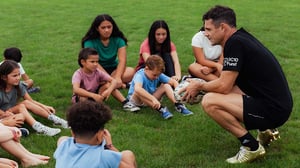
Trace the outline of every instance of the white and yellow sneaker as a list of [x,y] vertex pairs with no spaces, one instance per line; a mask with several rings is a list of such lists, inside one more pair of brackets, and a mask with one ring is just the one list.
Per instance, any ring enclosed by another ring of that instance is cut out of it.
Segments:
[[250,162],[259,158],[263,157],[265,154],[265,150],[264,148],[260,143],[259,146],[257,150],[255,151],[251,151],[248,147],[242,146],[240,147],[240,151],[233,157],[227,159],[226,162],[234,164],[237,163],[245,163]]
[[261,145],[265,146],[269,146],[271,142],[276,140],[280,138],[279,131],[276,129],[268,129],[264,131],[258,131],[258,134],[257,139]]

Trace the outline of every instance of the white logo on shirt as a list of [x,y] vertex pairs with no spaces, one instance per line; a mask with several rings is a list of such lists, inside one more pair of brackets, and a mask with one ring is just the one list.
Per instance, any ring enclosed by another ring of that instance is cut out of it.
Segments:
[[233,67],[237,66],[237,62],[240,60],[238,58],[230,57],[228,58],[224,58],[224,66],[233,66]]

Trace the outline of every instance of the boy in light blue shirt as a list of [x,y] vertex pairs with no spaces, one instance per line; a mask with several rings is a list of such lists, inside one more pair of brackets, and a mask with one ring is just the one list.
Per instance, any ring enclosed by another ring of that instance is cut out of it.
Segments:
[[177,111],[184,115],[192,115],[193,113],[186,108],[184,104],[180,103],[175,100],[173,88],[177,87],[178,83],[177,81],[167,76],[163,73],[165,69],[165,65],[163,59],[159,56],[153,55],[147,59],[145,63],[145,68],[138,70],[134,76],[129,89],[127,98],[130,102],[136,106],[148,106],[158,111],[164,119],[169,119],[173,117],[173,114],[169,111],[167,107],[161,105],[160,100],[165,94],[173,104],[174,103],[176,111]]
[[58,146],[54,154],[54,158],[56,159],[56,168],[83,168],[87,167],[92,168],[128,168],[126,167],[137,168],[134,153],[128,150],[120,152],[113,146],[111,136],[108,130],[104,129],[104,125],[110,120],[112,119],[112,115],[111,111],[108,106],[103,104],[92,101],[82,101],[77,103],[73,104],[67,113],[67,119],[68,123],[71,128],[72,137],[63,136],[59,138],[58,142]]

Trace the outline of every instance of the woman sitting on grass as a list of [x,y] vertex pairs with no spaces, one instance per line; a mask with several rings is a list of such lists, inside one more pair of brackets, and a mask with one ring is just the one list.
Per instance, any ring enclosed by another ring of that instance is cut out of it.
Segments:
[[142,43],[140,47],[140,56],[138,64],[136,68],[136,72],[140,69],[145,67],[145,63],[148,57],[152,55],[159,55],[163,60],[165,64],[165,70],[164,74],[171,78],[177,80],[175,81],[179,81],[181,78],[181,69],[175,45],[171,40],[169,28],[167,24],[164,20],[157,20],[152,23],[152,24],[149,31],[148,36]]

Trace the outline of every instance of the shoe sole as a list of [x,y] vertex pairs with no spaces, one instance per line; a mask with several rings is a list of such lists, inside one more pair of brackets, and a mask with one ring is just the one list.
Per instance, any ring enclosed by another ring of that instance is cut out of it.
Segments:
[[58,132],[52,135],[45,134],[44,132],[37,132],[38,135],[48,136],[52,136],[50,137],[58,135],[60,132],[61,134],[61,130],[58,131]]
[[166,120],[171,119],[173,116],[174,115],[170,115],[166,117],[162,117]]
[[65,129],[69,129],[71,127],[67,126],[69,127],[64,127],[60,124],[53,123],[53,126],[58,126]]
[[135,108],[128,109],[130,108],[126,109],[128,108],[124,108],[125,111],[135,112],[140,110],[141,109],[137,107]]
[[186,114],[180,113],[184,116],[189,116],[194,114],[195,113],[190,113]]
[[193,112],[186,114],[182,113],[181,111],[176,108],[175,109],[176,111],[180,113],[184,116],[187,116],[195,114]]

